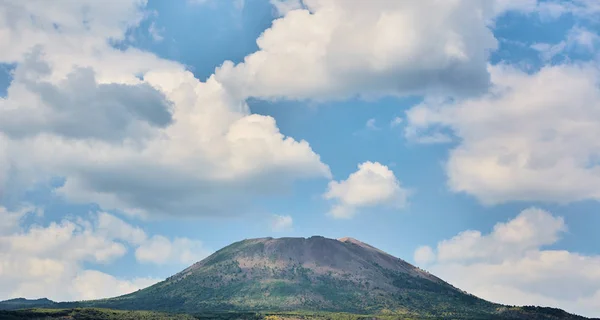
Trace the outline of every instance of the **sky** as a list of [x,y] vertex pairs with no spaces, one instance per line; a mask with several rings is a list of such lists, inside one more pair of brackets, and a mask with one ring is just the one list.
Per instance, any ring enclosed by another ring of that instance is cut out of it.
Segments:
[[600,3],[595,0],[494,0],[354,1],[332,0],[27,1],[9,0],[0,5],[0,299],[45,297],[61,301],[100,298],[128,293],[162,280],[234,241],[259,237],[354,237],[427,270],[462,289],[491,301],[514,305],[539,305],[556,307],[587,316],[600,316],[600,140]]

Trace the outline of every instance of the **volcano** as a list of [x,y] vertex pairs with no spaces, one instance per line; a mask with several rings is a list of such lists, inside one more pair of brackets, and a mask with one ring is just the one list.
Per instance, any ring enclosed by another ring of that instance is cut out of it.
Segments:
[[383,314],[414,318],[493,319],[586,319],[558,309],[534,307],[511,307],[493,303],[476,297],[409,263],[353,238],[331,239],[319,236],[307,238],[268,238],[248,239],[231,244],[163,281],[144,289],[125,295],[108,299],[70,303],[57,303],[55,307],[96,307],[132,310],[146,310],[189,313],[229,311],[250,312],[266,311],[273,312],[341,312],[376,315]]

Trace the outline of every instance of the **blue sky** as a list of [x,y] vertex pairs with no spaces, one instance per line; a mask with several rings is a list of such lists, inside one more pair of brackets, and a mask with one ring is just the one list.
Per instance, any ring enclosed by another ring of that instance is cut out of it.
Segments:
[[[1,22],[0,30],[11,35],[0,55],[0,214],[5,216],[0,227],[0,257],[15,262],[0,271],[0,298],[45,296],[60,300],[87,299],[121,294],[159,281],[227,244],[246,238],[292,236],[354,237],[420,266],[480,297],[504,303],[548,305],[587,315],[600,315],[600,239],[598,147],[600,95],[599,81],[600,9],[594,1],[460,1],[431,9],[429,2],[417,3],[314,1],[144,1],[132,0],[102,8],[92,1],[41,9],[17,2],[1,9],[14,15],[15,23]],[[17,275],[15,270],[32,270],[41,265],[54,274]],[[48,279],[46,284],[33,283],[36,276]]]

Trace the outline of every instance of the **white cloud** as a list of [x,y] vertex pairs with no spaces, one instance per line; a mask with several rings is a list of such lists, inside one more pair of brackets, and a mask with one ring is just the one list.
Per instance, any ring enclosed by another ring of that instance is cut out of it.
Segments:
[[518,255],[529,250],[556,243],[561,232],[566,231],[566,227],[562,218],[551,216],[548,212],[534,208],[530,208],[521,212],[519,216],[508,222],[496,224],[491,234],[486,236],[477,231],[466,231],[461,233],[449,240],[445,240],[438,243],[437,252],[437,260],[442,262],[461,261],[467,261],[481,259],[504,259],[514,254]]
[[[207,249],[198,241],[185,238],[176,238],[172,241],[160,235],[148,237],[143,230],[105,212],[99,212],[90,219],[76,218],[67,219],[44,226],[34,225],[24,229],[20,222],[0,234],[0,299],[16,297],[46,297],[56,300],[74,300],[104,298],[129,293],[159,281],[161,279],[145,278],[121,279],[99,271],[87,268],[99,264],[108,264],[125,255],[129,247],[137,248],[136,254],[146,251],[140,262],[165,263],[186,266],[195,262],[208,255]],[[0,214],[13,214],[0,206]],[[165,242],[168,247],[166,251],[159,245]]]
[[291,229],[293,224],[293,220],[291,216],[287,215],[273,215],[270,222],[271,228],[272,231],[279,232],[287,231]]
[[116,242],[111,239],[96,234],[87,221],[76,221],[64,220],[59,223],[52,223],[46,227],[36,226],[31,227],[25,232],[20,232],[2,237],[2,242],[9,250],[42,258],[57,258],[72,261],[85,261],[103,263],[107,263],[119,257],[123,256],[126,252],[126,248],[123,244]]
[[269,99],[336,99],[354,96],[402,95],[423,94],[461,96],[484,91],[489,83],[489,74],[486,69],[489,52],[497,49],[497,42],[491,30],[497,17],[509,11],[536,15],[543,19],[554,19],[566,14],[572,14],[580,18],[597,18],[600,8],[596,0],[554,1],[517,0],[471,1],[467,0],[447,1],[391,1],[383,0],[361,1],[329,0],[270,0],[281,17],[257,39],[258,51],[245,57],[244,61],[236,65],[228,60],[214,74],[236,97],[255,97]]
[[553,0],[555,1],[541,2],[538,5],[540,9],[541,13],[555,17],[569,13],[580,19],[588,19],[594,21],[591,19],[597,19],[600,14],[600,2],[593,0],[583,0],[563,1]]
[[265,31],[257,41],[260,50],[245,57],[244,62],[235,65],[229,60],[215,71],[216,79],[237,97],[313,99],[343,98],[356,95],[368,96],[421,94],[425,93],[463,95],[485,90],[490,79],[486,68],[488,52],[496,48],[497,42],[487,24],[495,15],[493,3],[488,1],[390,1],[384,0],[362,1],[327,0],[304,0],[305,9],[297,10],[299,2],[285,1],[286,9],[281,10],[283,4],[275,0],[275,6],[286,14]]
[[537,0],[494,0],[494,10],[496,14],[500,14],[509,11],[516,11],[528,13],[534,12],[539,9]]
[[147,287],[162,280],[163,279],[151,278],[135,278],[128,280],[119,279],[108,274],[93,270],[85,270],[77,275],[70,288],[72,296],[76,297],[83,300],[90,300],[94,299],[112,297],[134,292],[139,289]]
[[247,205],[251,196],[278,192],[298,179],[330,177],[329,169],[305,141],[297,141],[280,133],[273,117],[251,114],[245,102],[235,97],[212,76],[205,83],[198,80],[182,65],[133,48],[119,50],[109,45],[109,40],[123,40],[126,29],[137,26],[145,14],[142,9],[146,2],[130,0],[106,5],[91,1],[70,3],[63,8],[47,3],[12,1],[0,9],[12,19],[0,22],[0,34],[8,35],[0,43],[0,62],[16,62],[17,67],[6,97],[0,99],[0,180],[2,194],[14,193],[17,188],[25,189],[56,176],[65,178],[65,184],[56,192],[72,202],[96,203],[106,210],[114,209],[137,215],[219,215],[240,212],[233,207]]
[[438,131],[432,130],[428,132],[426,131],[424,132],[415,128],[414,126],[409,126],[405,128],[404,133],[405,138],[410,142],[414,142],[422,144],[439,144],[448,143],[452,142],[452,138],[447,134]]
[[428,246],[421,246],[415,250],[413,259],[416,263],[420,265],[426,265],[434,261],[435,259],[435,254],[432,248]]
[[80,139],[122,141],[127,138],[135,139],[155,134],[156,128],[165,127],[171,123],[170,104],[163,94],[146,83],[136,84],[120,84],[116,83],[104,84],[98,83],[93,68],[76,68],[63,79],[54,84],[43,79],[50,71],[50,66],[43,60],[42,53],[36,50],[32,53],[27,55],[24,61],[18,65],[14,72],[14,80],[9,88],[7,99],[0,100],[0,130],[10,137],[17,139],[47,133],[71,139]]
[[566,47],[566,42],[562,41],[554,45],[546,43],[536,43],[531,46],[531,48],[539,52],[540,56],[544,62],[549,62],[553,58],[564,51]]
[[186,266],[199,261],[209,255],[210,251],[200,241],[182,237],[177,237],[172,240],[164,236],[160,235],[148,236],[144,230],[139,227],[133,226],[118,218],[110,214],[100,211],[97,215],[96,229],[96,233],[110,239],[115,239],[124,241],[134,247],[136,247],[135,256],[138,262],[147,263],[180,265]]
[[136,249],[135,254],[137,260],[144,263],[167,264],[176,264],[189,265],[201,260],[211,253],[203,246],[202,242],[188,239],[186,238],[176,238],[172,241],[163,236],[154,236]]
[[402,117],[395,117],[390,123],[390,127],[395,127],[399,126],[403,123],[404,119],[403,121]]
[[122,240],[135,245],[143,244],[147,239],[146,233],[140,227],[135,227],[112,215],[104,212],[99,212],[97,215],[97,232],[102,234],[110,238]]
[[39,216],[43,214],[43,209],[30,205],[24,205],[14,210],[8,210],[7,208],[0,206],[0,235],[11,233],[17,230],[21,223],[23,218],[30,213],[34,213]]
[[563,55],[567,60],[570,53],[594,53],[599,45],[600,47],[600,35],[589,30],[575,25],[567,34],[566,39],[556,44],[540,43],[534,43],[531,47],[539,52],[542,59],[546,62],[551,60],[558,55]]
[[164,29],[165,28],[159,28],[157,27],[155,22],[153,21],[150,25],[148,29],[148,32],[154,41],[159,42],[163,40],[164,40],[164,35],[163,37]]
[[84,262],[93,263],[108,263],[125,254],[126,249],[124,245],[109,238],[97,234],[89,221],[74,221],[66,219],[59,223],[52,223],[45,227],[39,226],[33,226],[27,229],[0,235],[0,297],[16,297],[20,296],[37,297],[47,296],[58,299],[74,299],[80,297],[72,296],[69,290]]
[[390,206],[396,208],[402,208],[406,203],[408,195],[408,190],[404,189],[392,171],[388,167],[377,162],[365,162],[358,165],[358,170],[349,175],[348,179],[340,181],[331,181],[326,192],[323,196],[324,198],[335,202],[329,213],[336,218],[350,218],[354,216],[357,210],[367,207],[371,207],[381,205]]
[[368,130],[372,130],[376,131],[381,129],[376,125],[376,120],[372,118],[366,122],[365,126]]
[[[589,256],[563,250],[543,249],[546,246],[555,244],[566,230],[566,226],[562,217],[556,217],[541,209],[530,208],[523,211],[515,218],[505,223],[497,223],[489,234],[483,234],[479,231],[469,230],[460,233],[451,239],[440,241],[435,250],[426,246],[415,250],[415,261],[423,266],[427,265],[431,272],[460,288],[485,299],[511,305],[537,305],[557,307],[573,312],[590,316],[597,316],[600,312],[600,275],[599,271],[600,256]],[[417,256],[426,258],[418,261]]]
[[494,204],[509,201],[546,201],[563,203],[587,199],[600,199],[600,143],[594,138],[600,135],[600,90],[598,86],[600,75],[599,69],[594,64],[572,64],[545,67],[532,75],[511,67],[502,65],[490,67],[494,86],[491,92],[483,96],[451,103],[426,102],[409,110],[407,114],[409,130],[420,131],[441,127],[450,130],[459,138],[457,146],[451,152],[446,166],[449,186],[454,192],[464,192],[474,195],[485,204]]
[[285,15],[289,12],[293,10],[297,10],[303,8],[302,0],[270,0],[270,2],[275,8],[280,16],[284,16]]
[[21,61],[24,53],[29,52],[34,46],[52,47],[59,50],[62,45],[65,52],[74,48],[76,52],[96,46],[106,46],[106,39],[123,40],[126,29],[138,24],[143,18],[145,14],[141,9],[146,5],[146,0],[125,0],[108,3],[91,0],[73,1],[57,1],[49,2],[42,0],[24,1],[14,0],[6,0],[0,8],[0,15],[7,18],[0,20],[0,49],[0,61],[9,63]]

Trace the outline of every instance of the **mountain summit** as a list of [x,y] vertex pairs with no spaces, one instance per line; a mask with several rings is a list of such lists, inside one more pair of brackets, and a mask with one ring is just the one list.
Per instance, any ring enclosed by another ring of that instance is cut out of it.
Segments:
[[431,274],[365,243],[352,238],[330,239],[318,235],[308,238],[268,238],[248,239],[231,244],[177,274],[148,288],[123,296],[106,300],[97,305],[113,308],[140,309],[192,312],[203,310],[310,310],[370,313],[385,311],[405,313],[444,312],[449,314],[491,312],[496,309],[496,305],[465,293]]

